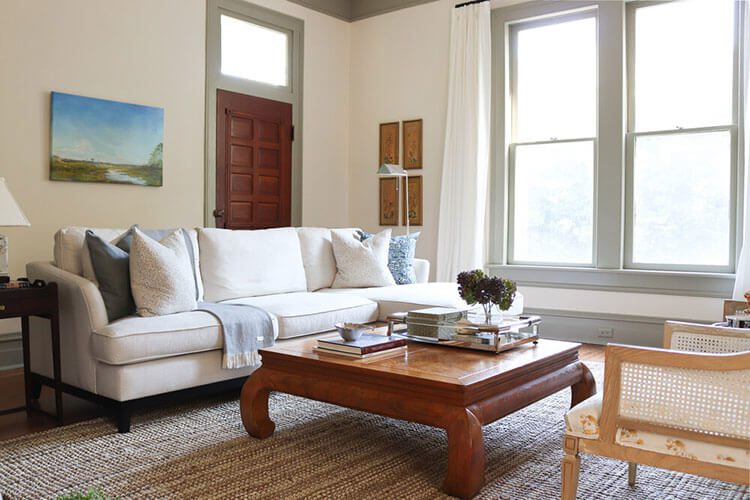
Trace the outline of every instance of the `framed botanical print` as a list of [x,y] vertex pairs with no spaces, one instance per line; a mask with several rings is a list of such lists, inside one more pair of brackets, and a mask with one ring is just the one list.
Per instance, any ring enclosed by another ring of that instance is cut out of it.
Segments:
[[408,208],[406,201],[406,189],[402,190],[403,204],[405,208],[403,216],[403,223],[406,224],[406,219],[407,213],[409,218],[409,224],[413,226],[419,226],[423,225],[423,199],[422,176],[410,176],[404,180],[408,182]]
[[379,143],[379,161],[378,166],[385,164],[399,164],[400,153],[399,146],[399,122],[392,122],[390,123],[384,123],[380,124]]
[[422,155],[422,118],[416,120],[404,121],[402,130],[403,138],[403,144],[404,152],[403,165],[404,169],[419,169],[423,168]]
[[400,177],[384,177],[379,179],[379,196],[380,202],[379,207],[379,224],[382,226],[398,226],[399,216],[398,184]]

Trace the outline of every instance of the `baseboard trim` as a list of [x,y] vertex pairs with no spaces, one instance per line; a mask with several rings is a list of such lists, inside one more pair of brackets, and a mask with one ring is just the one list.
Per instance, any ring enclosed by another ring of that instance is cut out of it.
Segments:
[[21,337],[21,332],[12,332],[10,333],[4,333],[0,334],[0,370],[6,370],[18,368],[23,366],[23,355]]
[[[664,321],[670,320],[705,323],[705,321],[681,318],[668,318],[633,315],[536,308],[526,308],[523,313],[541,316],[540,337],[545,338],[603,345],[609,343],[618,343],[651,347],[662,347]],[[614,333],[612,337],[602,337],[598,334],[600,329],[612,329]]]

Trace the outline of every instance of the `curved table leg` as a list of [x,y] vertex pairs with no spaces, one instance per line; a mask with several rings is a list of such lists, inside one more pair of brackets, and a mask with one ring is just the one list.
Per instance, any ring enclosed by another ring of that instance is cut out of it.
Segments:
[[483,485],[485,468],[485,454],[481,424],[475,415],[467,408],[459,411],[446,429],[448,438],[448,469],[443,485],[443,490],[448,494],[462,498],[470,498],[477,494]]
[[594,378],[587,366],[583,363],[579,363],[582,372],[581,379],[575,384],[571,386],[572,397],[571,398],[571,408],[588,398],[596,394],[596,383]]
[[272,435],[275,429],[275,425],[268,415],[268,401],[271,390],[264,384],[264,369],[261,367],[251,374],[243,386],[240,398],[240,406],[242,422],[247,432],[252,436],[261,439],[267,438]]

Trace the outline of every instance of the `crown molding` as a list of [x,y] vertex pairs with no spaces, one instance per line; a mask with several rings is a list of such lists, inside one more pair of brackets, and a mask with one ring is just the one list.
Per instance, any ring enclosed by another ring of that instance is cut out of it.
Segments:
[[290,1],[311,9],[348,22],[352,22],[387,13],[422,4],[437,1],[435,0],[290,0]]

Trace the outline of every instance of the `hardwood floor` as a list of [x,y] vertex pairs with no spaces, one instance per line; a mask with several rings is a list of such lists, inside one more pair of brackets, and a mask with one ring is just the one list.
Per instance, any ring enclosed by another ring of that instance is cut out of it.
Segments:
[[[23,435],[50,429],[56,426],[55,418],[45,414],[34,412],[29,416],[24,410],[0,416],[0,441]],[[22,369],[0,370],[0,411],[11,408],[22,407],[24,403],[24,392],[23,373]],[[105,415],[104,409],[94,404],[69,395],[63,394],[63,402],[65,425]],[[51,413],[55,412],[54,393],[49,387],[43,387],[38,407],[43,410]]]
[[[35,412],[27,416],[26,412],[22,411],[0,416],[0,441],[32,433],[54,428],[56,423],[53,417]],[[11,408],[23,406],[24,402],[24,396],[23,373],[21,369],[0,371],[0,411]],[[64,416],[66,425],[106,415],[105,411],[102,407],[66,394],[63,397]],[[580,351],[582,361],[604,362],[604,346],[589,344],[584,344]],[[44,386],[39,402],[40,409],[50,412],[54,412],[54,395],[50,388]]]

